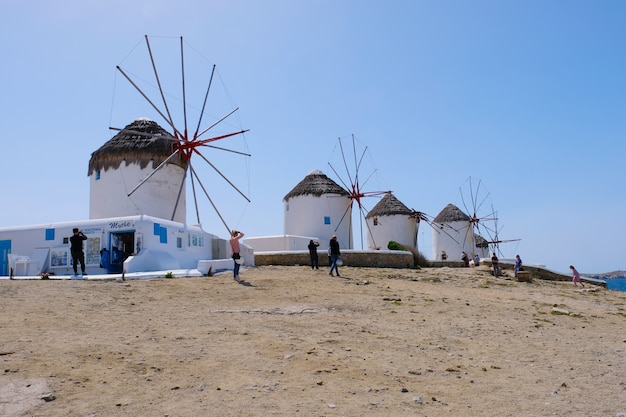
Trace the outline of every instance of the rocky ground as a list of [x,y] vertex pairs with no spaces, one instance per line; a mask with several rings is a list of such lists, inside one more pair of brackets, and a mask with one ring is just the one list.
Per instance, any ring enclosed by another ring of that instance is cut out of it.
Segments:
[[428,268],[424,269],[342,268],[342,277],[330,277],[325,269],[267,266],[243,269],[239,284],[227,273],[209,277],[121,281],[61,280],[0,281],[0,363],[0,416],[273,416],[617,416],[626,411],[626,293],[593,287],[582,290],[566,282],[534,281],[528,284],[491,276],[486,268]]

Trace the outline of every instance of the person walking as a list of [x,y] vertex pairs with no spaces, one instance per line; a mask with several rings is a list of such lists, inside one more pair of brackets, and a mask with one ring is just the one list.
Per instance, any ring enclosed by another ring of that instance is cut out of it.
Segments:
[[517,279],[518,276],[518,273],[521,269],[522,265],[522,261],[519,255],[516,255],[515,263],[514,268],[514,275]]
[[583,288],[585,287],[583,282],[581,280],[579,272],[576,269],[573,265],[570,265],[569,267],[572,271],[573,277],[572,281],[574,286],[577,286],[577,283],[580,283]]
[[80,263],[82,275],[86,275],[85,261],[85,257],[83,249],[83,241],[88,239],[78,228],[73,228],[73,236],[70,237],[70,241],[71,247],[70,246],[74,273],[75,276],[78,275],[78,264]]
[[313,240],[310,240],[308,247],[310,255],[311,264],[311,268],[314,269],[319,269],[319,260],[317,250],[318,245],[319,247],[319,243]]
[[239,283],[239,271],[241,263],[242,263],[240,253],[240,244],[239,240],[244,236],[244,233],[236,230],[231,231],[231,237],[230,242],[232,253],[232,257],[234,261],[233,275],[233,279]]
[[494,252],[491,258],[491,260],[495,277],[498,277],[500,273],[499,261],[497,256],[495,252]]
[[337,239],[336,235],[333,235],[330,241],[329,248],[331,259],[331,263],[329,275],[333,276],[333,270],[335,270],[337,276],[341,276],[338,269],[337,261],[341,256],[340,248]]

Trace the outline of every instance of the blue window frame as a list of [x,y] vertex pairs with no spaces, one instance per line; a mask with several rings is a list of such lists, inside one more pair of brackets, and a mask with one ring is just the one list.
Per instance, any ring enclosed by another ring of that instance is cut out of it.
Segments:
[[49,229],[45,229],[45,239],[46,241],[50,241],[55,239],[55,229],[51,228],[47,228]]
[[330,218],[329,216],[325,216],[324,219],[324,224],[329,225],[331,224]]

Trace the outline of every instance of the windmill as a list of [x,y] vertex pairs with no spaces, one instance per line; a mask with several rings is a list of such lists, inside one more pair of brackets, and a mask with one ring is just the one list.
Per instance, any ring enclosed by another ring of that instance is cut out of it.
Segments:
[[463,241],[463,250],[469,251],[470,254],[486,250],[490,252],[496,252],[501,254],[499,247],[500,243],[519,241],[520,239],[501,240],[499,237],[498,220],[497,211],[494,210],[490,197],[490,193],[485,190],[480,180],[476,181],[469,177],[464,186],[459,188],[459,194],[463,207],[469,218],[465,232],[465,238]]
[[[146,183],[152,180],[157,173],[176,158],[185,160],[183,176],[173,210],[171,220],[175,217],[182,196],[186,191],[186,180],[190,179],[197,221],[201,225],[197,193],[201,190],[223,225],[230,234],[230,228],[216,202],[214,196],[219,194],[222,199],[227,191],[250,203],[249,198],[231,178],[239,174],[243,163],[232,163],[233,158],[251,157],[244,139],[247,130],[236,127],[238,107],[233,105],[214,65],[207,65],[208,61],[198,53],[185,55],[187,45],[182,37],[175,39],[175,54],[167,53],[161,56],[167,64],[157,68],[157,57],[147,34],[145,41],[147,56],[138,59],[129,65],[133,71],[119,65],[115,68],[129,84],[134,94],[122,99],[125,114],[129,112],[129,107],[148,109],[152,116],[168,126],[174,144],[171,154],[129,190],[127,196],[132,199],[134,194]],[[110,127],[110,130],[139,136],[150,137],[150,133],[129,130],[125,128]],[[207,71],[199,71],[195,63],[189,71],[189,61],[191,56]],[[171,52],[171,45],[159,51]],[[222,146],[215,145],[229,140],[229,144]],[[210,177],[210,187],[205,185],[206,179]],[[172,54],[178,60],[171,60]],[[194,123],[190,126],[192,115]],[[188,85],[196,86],[191,90]]]
[[[341,158],[340,162],[327,163],[345,189],[349,192],[350,205],[343,214],[337,227],[344,221],[352,219],[352,213],[355,209],[358,213],[359,219],[360,249],[364,249],[364,237],[363,224],[365,224],[371,234],[365,218],[368,212],[364,200],[370,197],[376,197],[391,193],[391,191],[365,191],[366,185],[376,173],[376,169],[363,165],[367,153],[368,147],[366,146],[357,152],[356,138],[352,134],[351,139],[351,146],[345,147],[341,137],[338,138],[338,142],[333,152],[337,149],[338,146]],[[351,223],[350,228],[350,238],[349,247],[354,248],[353,227]],[[365,179],[362,178],[363,171],[367,169]]]
[[415,233],[415,237],[416,243],[418,240],[419,232],[419,228],[422,222],[425,222],[432,230],[438,234],[443,233],[449,237],[450,239],[458,244],[458,240],[452,234],[448,232],[446,227],[435,223],[435,218],[423,212],[412,209],[410,216],[416,223]]

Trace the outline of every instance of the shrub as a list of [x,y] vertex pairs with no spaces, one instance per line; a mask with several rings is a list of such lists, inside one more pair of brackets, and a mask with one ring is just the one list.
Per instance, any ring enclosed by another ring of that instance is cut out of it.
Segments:
[[430,263],[425,256],[418,251],[417,248],[404,246],[394,241],[390,241],[388,244],[388,250],[402,250],[411,252],[413,254],[414,262],[414,266],[419,267],[429,267]]
[[407,250],[405,247],[397,242],[393,241],[389,241],[387,247],[390,250]]

